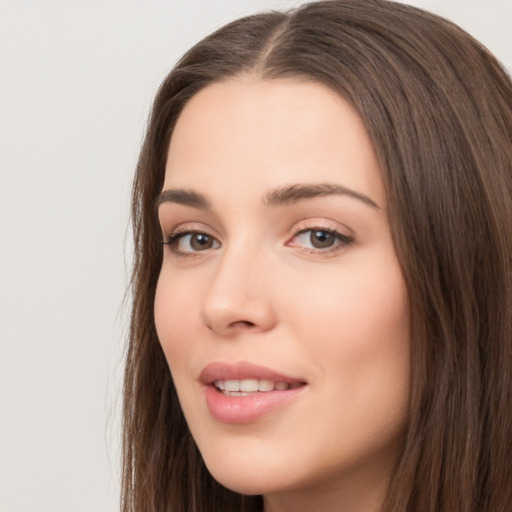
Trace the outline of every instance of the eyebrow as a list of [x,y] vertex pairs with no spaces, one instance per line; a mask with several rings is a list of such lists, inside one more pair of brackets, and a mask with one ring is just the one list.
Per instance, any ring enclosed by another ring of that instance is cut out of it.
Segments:
[[[341,185],[328,183],[320,183],[316,184],[296,184],[280,187],[267,193],[263,199],[263,203],[268,206],[277,207],[296,203],[305,200],[320,197],[335,195],[347,196],[356,199],[373,208],[379,210],[379,207],[372,199],[365,195],[348,188]],[[203,210],[211,210],[211,206],[206,197],[202,194],[192,190],[180,189],[167,189],[160,193],[155,202],[155,209],[164,203],[169,202]]]
[[268,193],[264,199],[264,203],[270,206],[281,206],[295,203],[312,198],[335,195],[347,196],[358,200],[375,209],[380,209],[378,205],[372,199],[365,195],[348,188],[341,185],[328,183],[320,183],[318,184],[297,184],[281,187]]
[[161,204],[168,202],[205,210],[212,208],[205,196],[192,190],[178,189],[169,189],[161,192],[155,202],[155,207],[157,210]]

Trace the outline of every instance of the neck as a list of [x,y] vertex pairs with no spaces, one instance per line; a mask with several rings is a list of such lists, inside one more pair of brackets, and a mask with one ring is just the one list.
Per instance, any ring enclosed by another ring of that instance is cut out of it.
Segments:
[[381,512],[382,508],[390,482],[389,467],[385,474],[375,475],[370,476],[366,473],[358,475],[353,475],[342,480],[338,477],[333,477],[332,481],[327,483],[325,481],[319,485],[281,492],[272,493],[264,496],[264,512],[309,512],[316,510],[323,512]]

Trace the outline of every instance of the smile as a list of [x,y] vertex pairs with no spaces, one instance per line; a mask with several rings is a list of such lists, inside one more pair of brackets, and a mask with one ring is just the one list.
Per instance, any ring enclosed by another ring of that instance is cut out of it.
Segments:
[[264,367],[245,362],[235,364],[221,363],[213,363],[209,365],[202,371],[199,379],[204,386],[206,405],[212,417],[221,423],[234,424],[242,424],[251,423],[272,412],[280,409],[294,401],[308,386],[304,380],[286,376]]
[[237,379],[233,380],[217,380],[213,383],[215,387],[225,395],[230,396],[249,396],[249,395],[263,392],[278,391],[284,391],[300,387],[303,384],[299,382],[290,383],[284,382],[276,382],[265,379]]

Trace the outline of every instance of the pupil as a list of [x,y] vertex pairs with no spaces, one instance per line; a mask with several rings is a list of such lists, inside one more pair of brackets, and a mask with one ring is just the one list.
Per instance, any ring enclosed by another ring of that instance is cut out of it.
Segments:
[[202,249],[206,249],[211,247],[211,239],[208,235],[202,234],[196,234],[192,237],[191,242],[191,246],[195,249],[201,250]]
[[334,236],[330,233],[323,231],[313,231],[311,234],[311,241],[312,245],[316,248],[323,248],[330,247],[334,241]]

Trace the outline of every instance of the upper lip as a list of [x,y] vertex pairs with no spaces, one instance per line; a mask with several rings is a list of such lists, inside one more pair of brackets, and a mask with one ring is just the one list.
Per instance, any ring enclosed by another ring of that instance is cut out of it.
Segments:
[[296,383],[306,383],[303,379],[288,376],[275,371],[269,368],[244,361],[235,363],[219,362],[214,362],[207,365],[201,372],[199,378],[201,383],[209,385],[218,380],[263,379],[276,382],[283,382],[291,384]]

